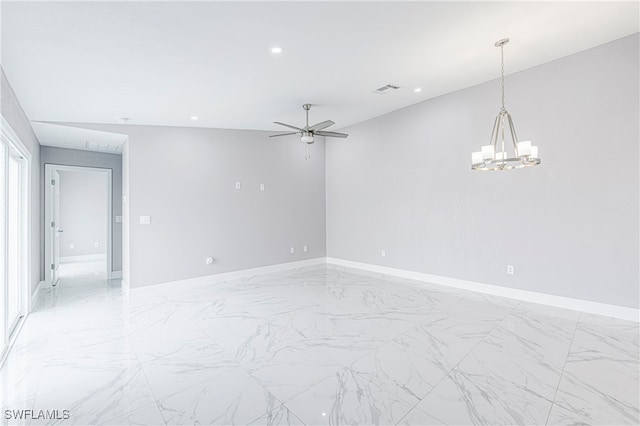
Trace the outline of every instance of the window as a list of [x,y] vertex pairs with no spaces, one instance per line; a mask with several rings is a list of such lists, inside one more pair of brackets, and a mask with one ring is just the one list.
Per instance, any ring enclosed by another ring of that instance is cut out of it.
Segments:
[[29,192],[28,171],[30,164],[30,155],[2,117],[2,123],[0,143],[0,354],[4,355],[7,351],[10,343],[21,321],[26,314],[30,280],[28,276],[29,256],[28,246]]

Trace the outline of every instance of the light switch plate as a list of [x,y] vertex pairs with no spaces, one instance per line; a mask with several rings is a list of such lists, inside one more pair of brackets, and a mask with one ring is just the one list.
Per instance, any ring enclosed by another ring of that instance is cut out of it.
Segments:
[[235,184],[235,188],[236,190],[240,190],[241,188],[241,182],[236,182]]
[[122,216],[118,215],[115,218],[115,222],[118,223],[122,223]]
[[140,224],[145,225],[150,225],[151,223],[151,217],[149,216],[140,216]]

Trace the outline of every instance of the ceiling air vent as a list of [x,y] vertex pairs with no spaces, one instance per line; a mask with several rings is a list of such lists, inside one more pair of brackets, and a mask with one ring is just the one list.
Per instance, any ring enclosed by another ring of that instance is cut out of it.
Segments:
[[392,90],[396,90],[399,89],[399,86],[391,84],[388,84],[384,86],[378,88],[373,91],[374,93],[383,94],[387,93]]
[[87,140],[85,143],[85,148],[88,150],[101,152],[114,153],[122,153],[122,148],[121,144],[112,143],[104,142],[91,141]]

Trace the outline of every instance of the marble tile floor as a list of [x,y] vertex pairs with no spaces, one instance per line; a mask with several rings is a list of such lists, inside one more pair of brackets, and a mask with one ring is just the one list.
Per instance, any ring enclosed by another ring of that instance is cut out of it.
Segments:
[[[56,288],[42,290],[36,311],[30,315],[0,375],[1,424],[182,425],[226,424],[255,425],[336,425],[599,424],[604,425],[639,424],[639,324],[624,321],[336,267],[317,266],[226,282],[207,280],[135,289],[125,298],[118,281],[108,281],[84,265],[64,277]],[[6,410],[69,410],[69,419],[8,420]]]

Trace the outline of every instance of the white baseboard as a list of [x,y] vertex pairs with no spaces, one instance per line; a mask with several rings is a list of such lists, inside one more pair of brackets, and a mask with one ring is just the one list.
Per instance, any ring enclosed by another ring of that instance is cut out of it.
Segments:
[[38,300],[39,294],[42,288],[46,285],[46,281],[39,281],[34,290],[32,290],[30,303],[28,307],[28,314],[32,311]]
[[317,265],[320,264],[326,264],[326,257],[317,258],[300,261],[289,262],[254,268],[222,273],[209,276],[214,278],[218,281],[232,280],[250,277],[255,275],[259,275],[279,272],[294,269]]
[[110,274],[109,278],[112,279],[122,279],[122,271],[120,270],[118,271],[112,271]]
[[300,261],[283,263],[261,267],[228,272],[189,279],[163,283],[131,289],[128,283],[123,280],[121,285],[126,296],[132,291],[137,292],[159,286],[166,286],[216,282],[240,279],[255,276],[322,264],[336,265],[344,267],[440,285],[528,302],[600,315],[632,321],[640,322],[640,310],[626,307],[529,291],[436,275],[334,258],[324,257]]
[[[240,279],[254,276],[279,272],[294,269],[317,265],[322,265],[326,264],[326,257],[317,258],[300,261],[289,262],[254,268],[221,273],[188,279],[162,283],[140,287],[132,288],[131,291],[137,292],[141,290],[152,288],[157,288],[157,286],[163,286],[182,285],[212,282],[216,282]],[[123,289],[125,284],[123,280]]]
[[0,352],[0,371],[5,367],[5,363],[12,349],[13,345],[17,340],[27,319],[30,314],[27,311],[26,315],[19,320],[15,329],[7,343],[6,351],[4,353]]
[[130,295],[130,287],[128,282],[123,279],[121,281],[121,286],[123,293],[124,296],[127,297]]
[[626,307],[548,294],[516,289],[477,282],[393,268],[335,258],[326,258],[327,264],[330,264],[388,275],[477,292],[515,299],[523,301],[546,305],[611,317],[638,322],[640,321],[640,310]]

